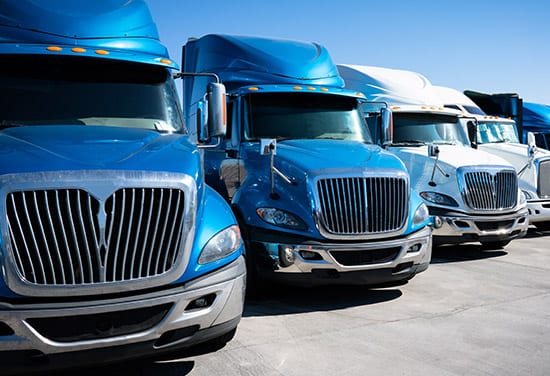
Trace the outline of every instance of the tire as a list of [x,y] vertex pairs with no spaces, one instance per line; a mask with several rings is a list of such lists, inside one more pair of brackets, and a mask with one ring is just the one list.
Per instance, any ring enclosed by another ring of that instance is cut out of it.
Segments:
[[502,249],[512,241],[510,240],[501,240],[501,241],[481,242],[483,250],[497,250]]
[[535,226],[538,231],[550,231],[550,221],[544,221],[546,222],[542,222],[534,223]]

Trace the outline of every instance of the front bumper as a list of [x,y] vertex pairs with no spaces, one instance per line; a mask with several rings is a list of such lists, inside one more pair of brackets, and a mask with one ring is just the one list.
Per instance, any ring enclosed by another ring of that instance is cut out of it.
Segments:
[[433,240],[435,245],[444,244],[457,244],[474,241],[479,242],[486,242],[507,241],[524,236],[527,232],[529,224],[527,207],[513,214],[485,216],[465,215],[457,213],[450,215],[434,215],[434,223]]
[[[36,370],[63,368],[74,362],[75,354],[101,354],[100,360],[104,363],[142,356],[153,356],[178,349],[185,348],[222,336],[236,328],[243,311],[246,273],[244,258],[240,257],[231,264],[181,287],[137,296],[99,301],[27,304],[23,305],[0,303],[0,322],[2,326],[0,333],[0,359],[2,363],[2,372],[28,372]],[[167,307],[165,315],[159,308],[162,316],[152,324],[150,317],[144,317],[143,322],[137,322],[133,313],[154,307]],[[205,297],[206,306],[192,304]],[[99,360],[87,357],[79,357],[91,362]],[[67,330],[66,325],[75,327]]]
[[528,200],[527,205],[529,216],[529,220],[530,224],[535,224],[539,222],[550,222],[550,200],[546,199],[547,200]]
[[312,241],[306,241],[298,243],[287,242],[283,239],[279,242],[254,240],[254,249],[264,253],[264,258],[268,258],[272,266],[271,270],[261,270],[265,276],[283,281],[298,282],[302,284],[377,284],[410,279],[417,273],[426,270],[431,260],[432,246],[431,227],[427,226],[421,230],[407,236],[394,239],[360,243],[323,243]]

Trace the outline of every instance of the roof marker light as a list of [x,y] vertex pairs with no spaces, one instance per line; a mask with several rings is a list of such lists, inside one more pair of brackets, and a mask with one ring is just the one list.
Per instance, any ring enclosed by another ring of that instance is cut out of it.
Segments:
[[169,65],[173,64],[173,62],[171,60],[163,58],[162,57],[159,61],[164,64]]
[[293,89],[296,90],[302,90],[302,87],[300,86],[294,86]]
[[330,90],[327,88],[322,87],[322,88],[319,89],[324,92],[328,92]]
[[73,48],[72,47],[71,51],[77,53],[82,53],[86,52],[86,49],[77,47]]
[[310,87],[312,86],[308,87],[307,86],[307,90],[312,91],[316,90],[315,87]]
[[364,93],[360,92],[357,92],[356,95],[360,97],[365,97]]
[[109,52],[105,50],[102,50],[98,49],[100,50],[95,50],[95,53],[99,55],[108,55],[109,53]]
[[62,48],[58,46],[49,46],[46,48],[48,51],[57,52],[62,51]]
[[399,106],[392,106],[391,108],[392,110],[396,110],[400,108]]
[[249,87],[248,90],[251,91],[257,91],[260,89],[257,87]]

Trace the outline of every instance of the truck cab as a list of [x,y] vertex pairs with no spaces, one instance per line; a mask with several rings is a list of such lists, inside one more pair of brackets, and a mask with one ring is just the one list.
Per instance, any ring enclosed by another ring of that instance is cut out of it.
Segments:
[[0,103],[0,355],[2,374],[42,372],[48,370],[153,356],[206,343],[224,344],[233,337],[242,314],[246,274],[240,230],[229,206],[219,194],[205,184],[203,167],[196,143],[191,141],[184,123],[172,75],[178,69],[159,40],[157,30],[144,1],[63,2],[6,0],[0,4],[0,87],[3,94]]
[[512,164],[517,172],[519,180],[519,186],[526,198],[530,224],[535,226],[540,230],[550,230],[550,152],[537,146],[534,141],[534,134],[528,132],[528,138],[532,141],[527,145],[521,143],[515,121],[511,119],[487,114],[474,102],[460,91],[450,88],[438,86],[433,86],[434,91],[440,98],[446,108],[454,108],[460,110],[465,117],[475,118],[477,125],[477,134],[476,143],[478,148],[506,160]]
[[[249,276],[254,276],[247,288],[255,288],[257,281],[273,279],[281,282],[304,285],[325,284],[360,284],[369,285],[406,281],[427,268],[431,259],[431,233],[430,220],[422,200],[410,188],[410,181],[404,165],[400,160],[373,143],[359,108],[364,98],[359,93],[342,89],[343,83],[326,49],[315,43],[267,38],[212,34],[188,41],[184,47],[182,64],[184,113],[187,124],[200,124],[208,104],[203,100],[205,83],[218,78],[227,88],[228,133],[224,138],[211,140],[211,147],[202,149],[206,168],[206,181],[230,203],[239,221],[245,242]],[[214,72],[217,78],[202,76],[202,72]],[[197,132],[196,139],[205,137]]]
[[[524,196],[518,188],[517,174],[513,166],[505,160],[480,150],[473,149],[465,124],[468,120],[462,118],[460,111],[445,108],[435,95],[427,78],[414,72],[378,67],[355,65],[338,65],[338,69],[346,84],[346,88],[361,92],[370,100],[385,101],[392,110],[393,120],[391,132],[382,130],[376,122],[368,122],[377,136],[377,142],[399,157],[406,165],[411,176],[412,187],[424,200],[434,220],[434,244],[459,244],[469,242],[478,242],[488,249],[502,248],[512,240],[525,235],[528,227],[527,212]],[[365,111],[367,119],[369,114]]]

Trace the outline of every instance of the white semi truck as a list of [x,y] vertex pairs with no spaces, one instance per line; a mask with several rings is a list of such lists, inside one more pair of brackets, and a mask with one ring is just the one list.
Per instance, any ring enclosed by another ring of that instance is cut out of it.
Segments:
[[435,93],[443,103],[445,107],[459,110],[467,117],[475,117],[477,124],[477,145],[479,149],[500,157],[510,162],[515,168],[518,174],[520,188],[526,197],[529,214],[529,222],[540,230],[550,230],[550,151],[535,147],[533,134],[528,134],[529,145],[520,143],[515,121],[507,118],[486,115],[482,109],[465,94],[455,89],[439,86],[433,86]]
[[[505,160],[487,152],[472,148],[471,139],[476,128],[471,128],[469,134],[464,125],[468,119],[463,117],[461,111],[445,108],[438,100],[427,78],[415,72],[370,66],[348,65],[339,65],[338,68],[347,88],[363,93],[369,101],[385,102],[393,111],[393,123],[390,129],[385,129],[369,120],[369,113],[367,108],[364,113],[372,133],[379,143],[385,146],[402,160],[409,170],[412,186],[426,202],[434,221],[433,244],[457,244],[469,242],[479,242],[487,249],[500,249],[512,240],[523,236],[527,231],[529,222],[524,194],[518,188],[518,178],[514,166]],[[469,122],[476,123],[472,117]]]

